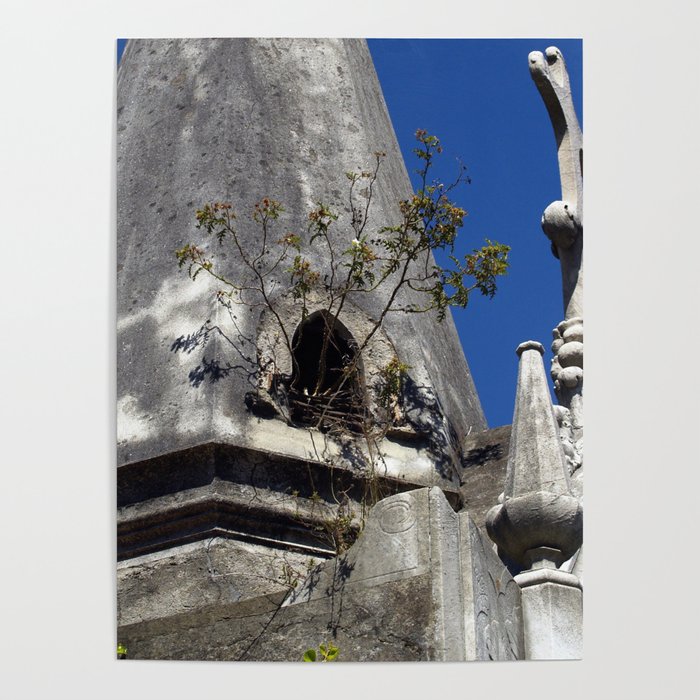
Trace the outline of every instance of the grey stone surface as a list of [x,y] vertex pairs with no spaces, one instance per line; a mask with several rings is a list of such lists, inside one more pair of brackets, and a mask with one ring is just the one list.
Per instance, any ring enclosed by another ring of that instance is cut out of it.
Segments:
[[582,591],[577,576],[555,569],[544,568],[518,574],[515,579],[521,587],[524,631],[525,654],[527,659],[581,659],[583,650],[583,612]]
[[563,566],[562,569],[571,573],[576,576],[580,583],[582,588],[584,584],[584,577],[583,573],[584,567],[584,547],[583,545],[574,556],[567,562],[568,566],[566,567]]
[[559,550],[562,557],[560,564],[575,553],[582,541],[582,509],[580,503],[571,493],[568,470],[559,434],[559,429],[551,402],[542,360],[543,348],[539,343],[529,341],[518,346],[520,360],[515,408],[503,504],[493,507],[487,516],[486,525],[490,536],[507,556],[526,569],[532,564],[528,551],[544,546]]
[[569,410],[572,430],[572,440],[577,441],[582,440],[583,432],[583,359],[584,349],[583,340],[584,332],[583,317],[572,317],[560,323],[553,331],[552,351],[554,355],[550,371],[554,383],[554,387],[559,403]]
[[[565,318],[553,331],[551,375],[559,405],[555,409],[561,440],[570,478],[569,483],[572,494],[583,504],[583,356],[584,352],[583,309],[583,137],[573,103],[568,74],[563,56],[556,47],[549,47],[544,53],[532,52],[529,57],[531,75],[545,103],[555,132],[563,201],[555,201],[547,207],[542,218],[542,228],[552,242],[552,251],[561,263]],[[562,567],[582,575],[583,561],[580,552],[568,551],[564,556],[569,558]]]
[[[367,488],[366,443],[294,426],[278,410],[246,398],[269,388],[258,370],[271,355],[282,373],[291,365],[275,345],[279,329],[259,308],[239,307],[231,314],[213,299],[216,288],[202,276],[194,283],[177,266],[174,251],[190,241],[207,247],[195,226],[194,211],[208,201],[231,200],[238,213],[238,230],[245,246],[258,245],[259,231],[245,213],[264,195],[280,200],[286,208],[279,230],[306,232],[308,212],[319,199],[332,204],[340,213],[336,243],[344,248],[353,236],[347,224],[345,171],[365,169],[378,149],[388,153],[375,194],[376,209],[369,226],[390,224],[410,186],[366,45],[360,40],[217,39],[213,40],[129,40],[118,75],[118,512],[119,610],[121,621],[156,620],[162,616],[250,599],[269,592],[312,556],[321,561],[336,554],[338,534],[330,526],[340,507],[351,515],[354,526],[340,536],[353,538],[360,523]],[[402,406],[401,424],[381,444],[372,484],[382,497],[422,486],[440,486],[457,508],[461,435],[486,426],[453,323],[414,315],[388,322],[373,338],[363,365],[366,385],[373,386],[379,370],[395,353],[412,367]],[[379,295],[348,302],[341,320],[353,338],[365,335],[383,299]],[[276,302],[288,334],[294,334],[298,304],[286,294],[288,279],[283,275],[274,280]],[[240,264],[224,254],[217,258],[234,280],[245,277]],[[322,269],[330,262],[321,254],[312,261]],[[435,340],[429,347],[420,341],[427,336]],[[311,294],[310,307],[322,302]]]
[[[366,476],[363,471],[324,463],[287,459],[270,452],[245,450],[228,445],[207,445],[119,468],[118,478],[117,554],[120,560],[118,582],[119,617],[123,620],[159,617],[164,609],[191,609],[218,601],[252,598],[305,575],[308,560],[322,561],[335,555],[339,546],[345,547],[356,537],[366,506]],[[398,493],[424,484],[376,475],[372,486],[381,497]],[[457,489],[445,483],[446,494],[456,508],[462,503]],[[351,518],[347,526],[336,520],[339,516]]]
[[273,660],[298,661],[306,649],[330,640],[340,648],[340,661],[462,660],[523,658],[520,591],[466,512],[455,514],[439,489],[431,487],[389,497],[376,505],[358,542],[342,556],[318,565],[286,599],[280,591],[235,603],[222,601],[201,608],[199,613],[182,612],[120,627],[119,638],[130,649],[130,658]]
[[506,479],[507,458],[509,451],[511,426],[507,425],[470,435],[464,442],[460,491],[464,502],[464,508],[468,510],[470,516],[478,526],[483,527],[488,510],[496,503],[503,490]]
[[[215,287],[200,277],[195,284],[176,269],[174,251],[187,242],[203,243],[194,228],[194,210],[209,200],[233,201],[244,246],[256,246],[259,233],[244,214],[263,195],[281,200],[287,209],[279,230],[304,232],[307,213],[318,199],[331,203],[341,213],[335,241],[344,247],[350,239],[344,171],[366,168],[375,150],[387,151],[370,226],[390,223],[410,187],[365,42],[357,40],[138,40],[129,42],[118,77],[118,348],[119,638],[133,659],[299,660],[306,649],[330,640],[340,648],[340,661],[505,660],[528,658],[577,658],[581,649],[580,504],[571,494],[570,476],[579,469],[579,405],[569,401],[557,424],[547,392],[538,343],[523,345],[514,426],[488,431],[453,324],[418,315],[391,318],[373,339],[363,369],[368,386],[394,352],[412,367],[398,421],[381,441],[381,471],[370,480],[386,497],[374,507],[357,542],[337,557],[338,536],[352,538],[360,523],[370,476],[363,466],[362,443],[291,425],[282,407],[264,396],[272,385],[258,367],[268,358],[287,370],[270,316],[246,307],[230,313],[214,301]],[[557,329],[557,381],[579,397],[583,334],[579,316],[582,275],[582,196],[576,135],[566,117],[553,125],[561,140],[562,200],[547,207],[542,224],[562,263],[567,320]],[[532,70],[550,113],[567,98],[568,82],[559,53],[548,49],[546,60],[531,56]],[[379,293],[349,302],[340,321],[353,338],[365,333],[384,298]],[[286,331],[293,334],[295,307],[282,274],[274,291]],[[511,572],[481,532],[486,506],[502,501],[485,519]],[[339,535],[331,526],[339,513],[350,513],[353,526]],[[244,279],[244,270],[226,255],[220,258],[229,276]],[[311,262],[323,269],[330,261],[314,253]]]
[[568,75],[562,53],[555,47],[548,47],[544,54],[535,50],[529,56],[530,73],[541,95],[549,114],[554,129],[558,155],[562,194],[562,201],[555,201],[547,207],[542,218],[542,226],[545,233],[552,241],[553,251],[561,263],[565,318],[583,317],[583,139],[573,103]]
[[505,489],[501,503],[490,510],[486,520],[487,532],[498,545],[499,551],[521,570],[514,578],[522,590],[522,609],[525,657],[529,659],[579,659],[582,651],[582,597],[580,580],[570,570],[576,565],[575,558],[582,542],[582,506],[572,493],[570,482],[571,461],[566,460],[560,433],[569,410],[560,409],[558,423],[549,395],[542,358],[544,350],[540,343],[529,341],[517,347],[520,359],[518,382]]
[[[544,53],[532,52],[529,57],[530,71],[546,106],[555,132],[563,201],[555,201],[546,208],[542,220],[543,230],[552,242],[552,250],[561,263],[565,319],[553,330],[554,339],[551,371],[558,402],[570,412],[571,440],[575,448],[580,467],[582,463],[583,416],[583,137],[573,103],[567,70],[563,56],[556,47],[549,47]],[[580,468],[575,481],[582,486],[583,472]]]
[[426,575],[409,580],[396,580],[374,588],[349,591],[343,596],[341,607],[337,595],[316,599],[302,605],[279,607],[286,593],[282,592],[226,605],[218,605],[202,608],[196,613],[188,613],[119,628],[119,637],[127,647],[131,660],[144,659],[274,661],[300,662],[307,648],[317,648],[320,643],[331,641],[341,649],[338,661],[424,661],[432,659],[433,640],[430,635],[432,612],[424,602],[429,591]]
[[[350,238],[344,202],[347,182],[344,172],[367,167],[377,149],[388,153],[375,194],[376,208],[371,226],[395,221],[398,201],[408,196],[411,189],[366,45],[362,40],[248,39],[207,40],[131,40],[127,45],[118,75],[118,418],[119,464],[132,463],[212,441],[257,448],[276,432],[276,448],[303,459],[313,448],[282,421],[273,429],[269,420],[262,430],[244,403],[245,394],[255,389],[255,340],[261,323],[259,309],[240,308],[234,321],[214,299],[215,288],[202,277],[193,283],[176,266],[174,251],[190,241],[198,242],[193,211],[207,201],[231,200],[239,213],[239,232],[246,245],[256,245],[258,232],[246,215],[256,200],[268,195],[284,203],[286,211],[279,230],[306,232],[308,211],[318,199],[332,202],[340,212],[338,240],[345,246]],[[412,383],[422,392],[424,415],[436,411],[432,424],[447,452],[470,431],[487,427],[452,321],[439,324],[431,317],[416,314],[386,319],[386,335],[411,370]],[[372,294],[354,301],[368,319],[376,312],[382,300]],[[221,258],[228,275],[242,277],[233,258]],[[408,469],[412,460],[396,458],[396,470]],[[281,275],[276,293],[283,294],[287,280]],[[322,268],[328,261],[321,256],[312,261]],[[423,461],[420,468],[430,470],[431,459]]]
[[466,511],[459,513],[460,521],[460,547],[464,605],[466,660],[515,660],[525,658],[521,596],[520,589],[504,565],[494,552],[491,544]]
[[310,568],[322,558],[317,554],[273,549],[259,544],[219,537],[211,538],[122,561],[117,568],[117,591],[118,625],[122,626],[171,616],[217,605],[224,605],[272,593],[289,590],[289,586],[305,578]]
[[[357,592],[358,600],[362,598],[360,591],[394,581],[416,578],[415,606],[425,607],[429,622],[424,631],[429,660],[464,660],[464,623],[456,612],[462,608],[458,517],[438,488],[417,490],[385,499],[376,505],[355,547],[338,560],[323,564],[284,605],[297,605],[335,594],[344,599],[345,591]],[[385,597],[385,606],[394,607],[390,597]]]

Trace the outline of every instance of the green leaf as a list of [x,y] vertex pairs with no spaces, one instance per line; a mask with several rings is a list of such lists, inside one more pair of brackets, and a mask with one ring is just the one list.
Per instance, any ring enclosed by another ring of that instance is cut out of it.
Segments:
[[336,646],[331,645],[326,656],[327,661],[331,661],[335,660],[338,655],[339,651],[339,648],[335,647]]
[[314,649],[309,649],[304,653],[303,657],[303,661],[306,662],[315,662],[316,660],[316,653]]

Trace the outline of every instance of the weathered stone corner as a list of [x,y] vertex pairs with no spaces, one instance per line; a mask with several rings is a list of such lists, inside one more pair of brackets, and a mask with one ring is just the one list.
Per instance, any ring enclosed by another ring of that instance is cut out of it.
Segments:
[[583,138],[573,102],[568,74],[563,56],[556,47],[548,47],[544,54],[537,51],[529,53],[529,65],[531,76],[536,85],[546,107],[555,133],[562,194],[561,199],[551,203],[545,210],[541,222],[543,230],[552,243],[552,251],[561,263],[565,319],[583,315]]
[[120,638],[130,648],[130,658],[259,660],[298,661],[307,648],[330,639],[340,650],[340,661],[411,661],[510,660],[524,657],[520,589],[466,512],[455,513],[439,488],[432,487],[399,494],[380,501],[372,510],[360,539],[343,555],[318,565],[296,589],[285,597],[276,593],[232,604],[210,606],[203,615],[181,614],[120,628]]

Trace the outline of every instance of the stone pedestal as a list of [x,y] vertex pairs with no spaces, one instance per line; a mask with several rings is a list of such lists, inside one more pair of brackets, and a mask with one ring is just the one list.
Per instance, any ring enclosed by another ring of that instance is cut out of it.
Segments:
[[527,571],[517,575],[515,579],[521,589],[522,610],[523,614],[525,654],[527,659],[582,659],[583,645],[582,629],[583,623],[583,606],[581,584],[576,576],[556,569],[542,568]]

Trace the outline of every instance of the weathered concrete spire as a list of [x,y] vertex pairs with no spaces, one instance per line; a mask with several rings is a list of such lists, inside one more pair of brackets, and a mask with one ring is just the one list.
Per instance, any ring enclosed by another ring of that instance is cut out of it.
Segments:
[[[290,419],[289,389],[294,357],[279,337],[293,338],[303,320],[284,264],[267,278],[276,313],[256,302],[228,306],[217,301],[218,284],[201,276],[195,283],[178,266],[175,252],[190,242],[209,251],[226,278],[245,285],[252,272],[239,257],[196,230],[195,211],[210,202],[232,202],[242,249],[261,252],[261,229],[251,216],[256,202],[270,196],[286,208],[270,234],[275,240],[288,233],[301,235],[314,269],[328,273],[334,260],[329,248],[309,245],[309,212],[323,201],[339,214],[332,234],[335,250],[343,251],[355,235],[348,200],[348,171],[364,170],[377,151],[386,153],[366,221],[368,232],[400,220],[399,202],[410,197],[412,190],[366,42],[358,39],[241,38],[237,39],[137,39],[128,41],[119,70],[117,97],[117,347],[119,612],[122,625],[198,610],[216,601],[231,603],[275,591],[292,569],[304,571],[309,557],[330,558],[338,549],[336,536],[324,537],[322,523],[340,517],[356,528],[370,487],[381,495],[424,486],[439,486],[454,505],[459,502],[460,445],[464,436],[487,426],[451,317],[440,323],[427,314],[388,314],[362,358],[363,387],[372,387],[394,354],[411,367],[404,406],[407,427],[381,441],[381,446]],[[348,302],[337,320],[348,348],[365,338],[390,294],[380,289]],[[327,310],[327,294],[308,296],[311,315]],[[369,449],[382,450],[381,469],[366,468]],[[366,390],[362,400],[377,400]]]
[[486,525],[489,535],[497,544],[500,552],[524,569],[515,579],[522,590],[526,658],[579,658],[581,651],[581,630],[582,600],[579,579],[573,575],[557,568],[575,554],[582,542],[582,507],[571,492],[567,467],[554,411],[550,400],[542,358],[544,350],[540,343],[528,341],[516,348],[520,359],[518,382],[505,489],[502,502],[487,513]]
[[[364,168],[378,150],[386,152],[367,230],[398,220],[398,202],[411,196],[411,187],[366,43],[353,39],[174,39],[128,41],[119,70],[117,167],[118,183],[118,404],[119,464],[134,462],[211,441],[255,448],[270,443],[270,422],[262,432],[242,399],[251,390],[250,375],[256,371],[256,339],[260,337],[260,309],[242,309],[233,324],[226,309],[215,302],[215,290],[200,277],[195,285],[176,266],[175,251],[195,238],[195,210],[209,201],[232,201],[238,215],[240,235],[250,249],[259,244],[259,234],[250,217],[254,202],[268,196],[282,202],[286,210],[274,235],[307,232],[309,211],[321,200],[339,211],[337,248],[342,251],[354,236],[347,223],[347,172]],[[451,317],[441,324],[424,314],[388,316],[384,325],[400,357],[413,368],[415,382],[438,397],[459,438],[487,426]],[[382,308],[383,297],[365,295],[356,303],[368,317]],[[230,255],[223,268],[229,279],[245,279],[245,269]],[[307,245],[316,269],[329,270],[329,259]],[[282,296],[289,288],[288,276],[280,275],[273,292]],[[237,340],[234,347],[219,333],[201,331],[205,322]],[[278,441],[285,449],[294,447],[296,433]],[[433,339],[428,349],[422,339]]]
[[520,345],[517,350],[520,360],[519,374],[503,503],[488,512],[486,523],[489,534],[507,556],[524,568],[531,566],[540,555],[539,548],[546,547],[559,553],[553,555],[558,565],[572,556],[582,542],[582,509],[577,499],[571,495],[567,468],[559,436],[559,430],[550,399],[542,360],[543,348],[540,343],[529,341]]
[[567,439],[575,446],[575,455],[570,464],[571,470],[577,469],[582,462],[580,443],[583,431],[583,188],[583,155],[582,134],[574,107],[567,70],[562,53],[555,47],[548,47],[544,55],[537,51],[529,53],[529,63],[531,75],[543,99],[553,125],[557,146],[562,195],[562,201],[555,201],[546,208],[542,218],[542,228],[552,242],[552,251],[561,264],[565,318],[553,331],[554,339],[552,350],[555,356],[552,362],[551,372],[557,397],[561,405],[571,413],[567,416],[562,415],[562,421],[570,425],[570,434]]

